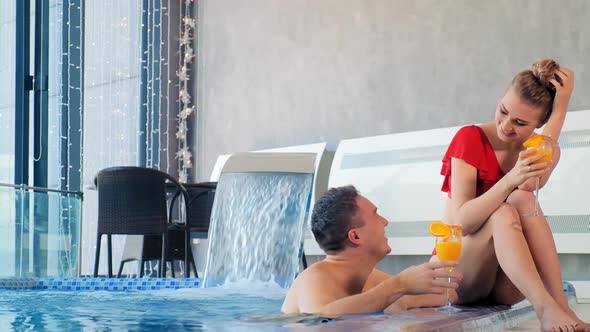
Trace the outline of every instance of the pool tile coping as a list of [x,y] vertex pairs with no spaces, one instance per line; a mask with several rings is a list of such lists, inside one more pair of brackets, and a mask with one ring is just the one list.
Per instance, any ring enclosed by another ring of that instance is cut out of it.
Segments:
[[72,291],[137,291],[188,288],[199,288],[202,280],[198,278],[97,278],[87,277],[57,278],[47,277],[45,278],[0,278],[0,289],[42,289]]

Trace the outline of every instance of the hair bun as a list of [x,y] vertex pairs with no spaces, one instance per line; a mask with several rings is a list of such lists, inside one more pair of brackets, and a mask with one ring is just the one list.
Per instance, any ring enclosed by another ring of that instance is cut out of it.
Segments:
[[559,64],[555,61],[551,59],[540,59],[533,64],[531,70],[536,78],[538,78],[541,83],[546,86],[552,86],[550,79],[557,79],[561,85],[561,79],[554,73],[560,68]]

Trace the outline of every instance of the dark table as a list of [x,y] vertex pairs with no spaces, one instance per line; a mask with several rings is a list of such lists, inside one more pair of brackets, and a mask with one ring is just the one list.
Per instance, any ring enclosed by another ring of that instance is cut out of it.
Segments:
[[[184,259],[185,269],[190,275],[189,252],[192,253],[191,238],[191,233],[196,233],[198,238],[206,239],[208,235],[210,220],[217,182],[202,182],[200,183],[182,183],[182,186],[187,190],[189,199],[186,205],[188,211],[186,223],[176,223],[175,227],[178,231],[182,231],[184,234],[185,255]],[[179,209],[177,208],[178,197],[182,194],[172,184],[168,186],[171,200],[170,209],[170,218],[172,221],[175,210],[177,213],[176,217],[180,217]]]

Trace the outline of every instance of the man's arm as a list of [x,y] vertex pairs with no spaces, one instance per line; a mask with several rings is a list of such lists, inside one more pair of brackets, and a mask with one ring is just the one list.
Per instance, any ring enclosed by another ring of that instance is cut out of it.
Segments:
[[387,279],[393,275],[389,274],[377,269],[374,269],[369,276],[363,288],[363,292],[367,291],[372,288],[376,286]]
[[[390,312],[413,309],[414,308],[437,307],[443,306],[447,303],[446,294],[433,294],[411,295],[405,295],[393,303],[384,310],[386,312]],[[452,304],[456,303],[458,296],[454,289],[449,289],[449,295]]]
[[[368,291],[376,286],[388,278],[392,276],[392,275],[379,270],[378,269],[374,269],[367,280],[363,289],[363,293],[364,292]],[[408,302],[409,298],[415,297],[417,296],[408,295],[404,295],[389,305],[384,311],[388,312],[404,310],[410,309],[408,307]],[[420,297],[419,294],[417,297]]]
[[[414,308],[429,307],[436,307],[446,305],[446,293],[443,294],[432,294],[410,295],[404,295],[389,305],[389,306],[383,310],[387,312],[405,310]],[[391,275],[375,268],[369,277],[362,291],[367,291],[374,287],[391,276]],[[457,299],[457,292],[453,289],[449,289],[449,294],[452,303],[455,303]]]
[[382,282],[368,291],[354,295],[346,296],[346,291],[331,278],[325,274],[308,275],[307,280],[300,280],[306,284],[304,292],[299,294],[299,311],[302,313],[316,313],[326,315],[357,314],[378,312],[382,311],[406,292],[402,279],[397,276],[393,276]]
[[[347,292],[343,285],[339,285],[327,274],[316,273],[307,275],[309,279],[304,282],[310,287],[306,287],[305,294],[300,293],[299,302],[299,311],[303,313],[317,313],[331,315],[381,312],[405,294],[443,294],[447,288],[455,289],[459,285],[455,282],[448,282],[439,278],[447,278],[462,279],[461,273],[446,271],[442,268],[455,266],[456,262],[431,262],[416,266],[411,266],[397,275],[389,276],[373,287],[365,291],[363,290],[358,294],[347,296]],[[374,271],[374,282],[384,278],[386,274]]]

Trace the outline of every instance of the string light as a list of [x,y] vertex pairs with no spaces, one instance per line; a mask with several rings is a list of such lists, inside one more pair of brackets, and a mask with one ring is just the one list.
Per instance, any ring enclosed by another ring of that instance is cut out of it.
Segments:
[[[161,96],[162,90],[162,81],[161,79],[163,70],[161,70],[162,66],[162,29],[163,9],[162,4],[156,10],[158,14],[158,31],[159,35],[158,37],[159,45],[156,46],[159,48],[158,57],[157,61],[160,65],[160,69],[156,78],[157,83],[158,95],[157,101],[158,105],[158,124],[157,128],[158,142],[158,146],[160,150],[158,152],[157,169],[161,169],[161,164],[162,158],[160,145],[159,144],[161,140],[159,139],[162,126],[162,100]],[[166,119],[166,123],[168,123],[169,119]]]
[[170,18],[170,0],[168,0],[166,7],[162,7],[162,10],[165,11],[165,15],[167,24],[167,39],[166,48],[167,54],[164,65],[166,66],[166,83],[167,81],[165,98],[166,106],[166,125],[164,135],[166,139],[166,145],[164,149],[166,153],[166,173],[170,173],[170,135],[169,131],[170,121],[170,110],[171,106],[170,99],[170,85],[172,84],[172,80],[170,78],[170,68],[171,50],[170,43],[171,39]]
[[[140,89],[146,89],[147,82],[142,82],[139,72],[148,63],[142,62],[141,39],[142,29],[146,28],[141,24],[142,10],[147,11],[140,1],[131,1],[106,0],[102,1],[82,1],[86,24],[80,36],[85,37],[84,52],[86,60],[83,66],[85,94],[84,99],[84,110],[85,114],[83,163],[84,189],[93,184],[94,178],[101,169],[113,166],[137,165],[139,150],[139,131],[144,130],[145,122],[140,125],[139,112],[142,107],[140,99]],[[97,205],[97,192],[93,190],[85,190],[85,203],[82,207],[83,211],[84,228],[81,234],[81,270],[83,274],[92,273],[96,241]],[[123,251],[125,241],[116,241],[112,243],[114,257],[118,257]],[[126,264],[124,273],[134,272],[133,265]],[[101,265],[106,267],[106,255],[102,255]],[[154,84],[150,81],[150,89]]]
[[[147,32],[147,45],[145,53],[147,56],[146,64],[144,65],[146,69],[146,101],[145,132],[145,145],[146,167],[152,167],[153,153],[152,144],[153,144],[151,132],[152,124],[153,106],[151,103],[151,97],[153,86],[153,72],[154,64],[150,65],[153,53],[153,39],[151,35],[154,28],[152,22],[153,12],[151,8],[152,1],[147,1],[147,21],[148,25]],[[151,66],[151,70],[149,70]]]
[[192,154],[189,149],[187,134],[188,128],[188,119],[195,110],[191,96],[188,90],[190,86],[190,67],[195,57],[194,50],[192,46],[192,40],[196,26],[196,21],[191,17],[193,0],[185,0],[184,13],[180,34],[179,43],[180,58],[181,60],[180,68],[176,73],[180,83],[179,99],[181,104],[178,116],[178,124],[176,136],[179,141],[176,157],[179,161],[179,180],[187,183],[189,171],[192,167]]
[[[84,184],[91,184],[95,174],[102,168],[115,165],[132,165],[137,158],[137,132],[142,131],[146,138],[146,162],[153,167],[163,167],[165,157],[167,167],[177,168],[180,181],[187,182],[193,162],[188,140],[189,127],[188,122],[196,111],[190,91],[190,83],[194,76],[190,69],[196,58],[193,40],[197,23],[191,16],[194,0],[181,1],[179,29],[170,29],[169,0],[166,7],[154,8],[154,2],[148,1],[149,8],[142,8],[148,15],[148,27],[134,24],[133,14],[141,11],[140,1],[130,8],[121,1],[109,0],[102,2],[91,2],[86,13],[101,13],[113,8],[121,15],[110,18],[88,15],[87,20],[94,23],[88,31],[93,40],[86,39],[87,62],[81,67],[85,72],[84,85],[89,93],[83,98],[86,115],[86,126],[79,128],[84,128],[84,144],[81,162],[84,166]],[[70,75],[81,69],[74,59],[64,58],[70,61],[66,66],[63,77],[69,84],[60,103],[66,110],[69,105],[65,102],[73,94],[83,92],[78,84],[72,84]],[[83,264],[82,270],[87,271],[91,266],[96,233],[86,230],[81,237]],[[147,77],[143,83],[131,68],[141,56],[141,29],[146,29],[149,37],[146,61],[141,62],[142,69],[147,69]],[[69,18],[66,25],[74,24],[80,30],[79,39],[85,36],[82,26],[72,20],[72,14],[78,8],[68,1],[64,1],[64,8]],[[87,230],[95,228],[95,212],[87,210],[93,206],[86,205],[83,212]],[[62,145],[69,161],[71,143],[67,135],[60,135],[60,139],[66,143]],[[59,165],[58,174],[67,173],[67,179],[76,172],[70,166]],[[137,110],[148,105],[145,122],[139,125]],[[140,88],[147,90],[147,105],[141,105],[138,97]],[[177,71],[169,66],[176,48],[179,53]],[[158,157],[156,145],[165,139],[167,144],[159,149],[166,152],[166,156]],[[65,45],[71,45],[73,35],[67,34],[63,36]],[[168,28],[167,36],[163,36],[162,25],[164,14]],[[179,92],[169,93],[171,84],[178,84]],[[167,43],[154,43],[159,32],[161,42],[166,38]],[[168,121],[177,121],[175,135],[172,122],[168,126]],[[64,133],[71,131],[69,118]],[[176,38],[180,39],[178,46],[172,44]],[[178,143],[177,147],[169,142],[176,139]],[[115,59],[127,59],[131,61],[112,61]],[[114,252],[123,251],[115,245]],[[177,165],[169,162],[177,158]],[[158,91],[161,98],[153,97]],[[151,138],[160,137],[159,142]],[[82,158],[87,154],[92,158]],[[160,65],[160,71],[154,71]],[[56,110],[61,114],[62,108]],[[160,84],[168,84],[165,88]]]

